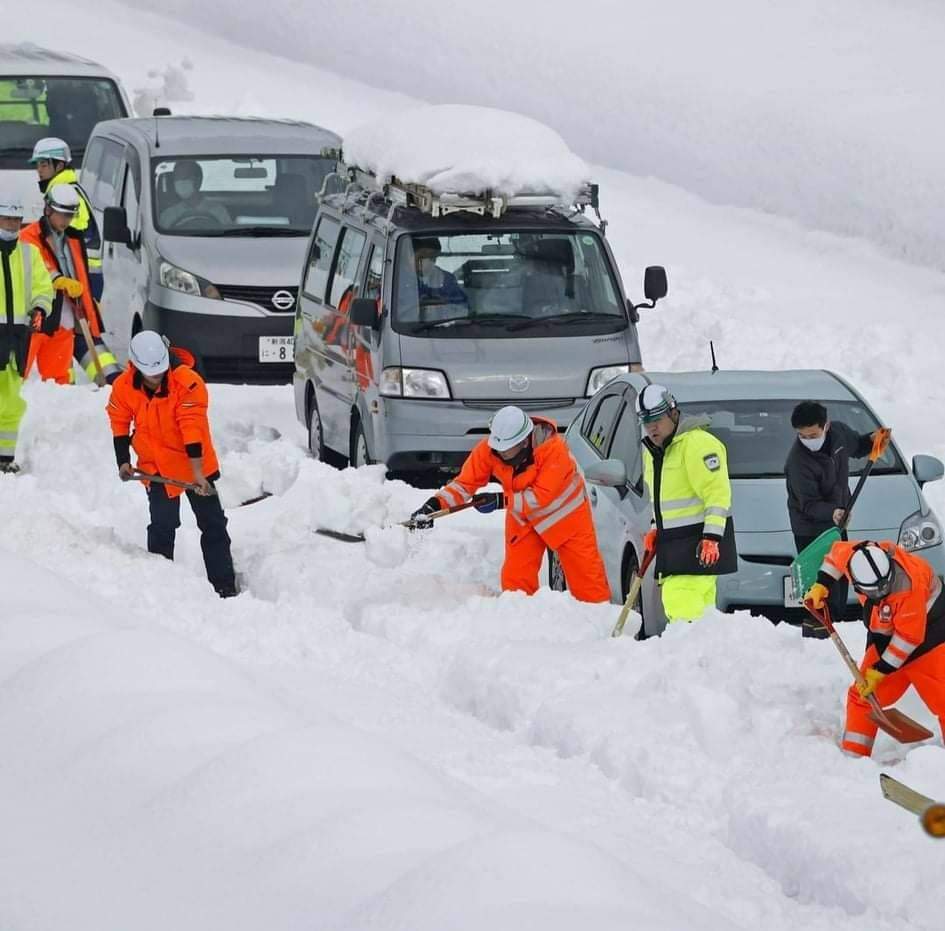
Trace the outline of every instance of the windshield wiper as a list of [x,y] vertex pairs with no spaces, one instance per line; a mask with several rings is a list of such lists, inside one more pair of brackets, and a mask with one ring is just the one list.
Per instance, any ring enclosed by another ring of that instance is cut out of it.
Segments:
[[299,230],[291,227],[262,225],[255,225],[253,226],[242,226],[234,228],[229,228],[218,233],[218,235],[227,237],[246,236],[272,237],[289,236],[308,236],[308,231]]
[[626,320],[621,315],[598,312],[573,311],[562,314],[544,317],[533,317],[516,324],[509,329],[517,330],[546,325],[566,325],[574,323],[607,321],[618,322]]
[[516,314],[494,314],[483,314],[472,316],[453,317],[440,320],[422,322],[413,326],[412,332],[418,332],[423,330],[453,326],[462,326],[480,323],[493,324],[501,324],[511,320],[522,320],[524,315]]

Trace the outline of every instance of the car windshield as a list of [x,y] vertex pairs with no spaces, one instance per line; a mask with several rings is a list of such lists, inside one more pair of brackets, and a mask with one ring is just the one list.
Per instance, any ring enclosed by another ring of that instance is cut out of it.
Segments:
[[127,115],[115,82],[102,78],[0,77],[0,169],[30,169],[29,160],[36,142],[45,137],[59,137],[70,146],[73,163],[77,166],[81,163],[87,143],[93,128],[100,121],[123,117]]
[[[708,416],[711,421],[708,429],[725,444],[728,455],[729,474],[733,478],[775,478],[784,476],[784,463],[797,434],[791,425],[791,413],[801,399],[775,400],[702,401],[680,403],[680,407],[686,416]],[[830,401],[826,403],[830,419],[844,423],[858,433],[872,432],[880,426],[864,404],[853,401]],[[873,474],[899,474],[907,471],[891,445],[877,462]],[[850,476],[860,475],[867,462],[867,458],[850,459]]]
[[475,335],[479,337],[548,336],[571,332],[611,333],[628,327],[627,314],[605,251],[597,235],[586,231],[545,233],[505,231],[495,232],[403,236],[398,246],[393,309],[393,328],[405,334],[439,337]]
[[316,156],[263,155],[259,156],[223,156],[162,158],[153,160],[154,214],[156,228],[163,234],[184,236],[309,236],[314,221],[317,195],[325,177],[335,169],[335,160]]

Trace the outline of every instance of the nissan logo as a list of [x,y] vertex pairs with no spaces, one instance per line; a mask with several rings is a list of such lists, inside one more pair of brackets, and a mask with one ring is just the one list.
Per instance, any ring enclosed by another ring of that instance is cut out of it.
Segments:
[[287,310],[293,307],[295,303],[295,299],[289,291],[283,289],[275,292],[271,298],[271,302],[274,307],[279,310]]
[[529,390],[529,380],[527,376],[523,375],[514,375],[509,377],[509,390],[513,392],[525,392]]

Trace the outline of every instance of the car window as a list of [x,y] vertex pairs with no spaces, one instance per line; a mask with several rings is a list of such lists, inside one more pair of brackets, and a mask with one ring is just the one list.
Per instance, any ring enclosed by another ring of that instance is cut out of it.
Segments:
[[118,200],[116,190],[120,179],[119,172],[123,162],[124,146],[120,143],[106,139],[102,139],[103,147],[102,156],[98,169],[96,183],[93,190],[86,189],[89,196],[99,208],[117,205]]
[[306,277],[303,288],[305,295],[320,302],[324,301],[329,272],[339,231],[339,223],[334,219],[327,217],[322,217],[318,224],[312,245]]
[[625,402],[614,430],[609,456],[620,459],[625,463],[630,484],[636,484],[641,476],[642,452],[641,442],[642,434],[636,411],[636,392],[630,387],[624,396]]
[[373,248],[362,297],[378,300],[382,297],[382,293],[384,258],[384,246],[375,246]]
[[[680,407],[686,415],[709,418],[709,430],[724,443],[727,449],[729,472],[732,478],[784,477],[784,463],[797,435],[790,423],[792,411],[801,399],[706,401],[681,403]],[[872,432],[880,426],[864,404],[853,401],[830,401],[826,403],[830,420],[842,422],[860,434]],[[907,469],[891,445],[874,466],[874,474],[904,473]],[[850,476],[859,475],[866,464],[867,458],[850,459]]]
[[582,432],[586,439],[597,451],[602,458],[607,458],[609,451],[615,422],[623,404],[623,388],[620,392],[607,394],[599,401],[591,418],[585,422]]
[[127,218],[127,225],[130,231],[134,234],[138,229],[139,198],[136,187],[136,182],[131,168],[129,165],[125,170],[125,174],[122,198],[122,205],[125,210]]
[[337,253],[328,302],[330,306],[337,308],[344,297],[353,287],[364,248],[366,237],[363,232],[346,226],[342,233]]
[[79,179],[83,188],[90,197],[97,183],[104,148],[105,140],[99,136],[91,142],[86,153],[79,175]]

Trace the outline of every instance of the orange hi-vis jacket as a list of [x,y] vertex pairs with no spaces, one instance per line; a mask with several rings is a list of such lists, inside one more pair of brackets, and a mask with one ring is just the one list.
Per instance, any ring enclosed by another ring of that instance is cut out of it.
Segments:
[[532,416],[535,425],[533,439],[533,463],[516,475],[512,467],[495,455],[484,438],[474,447],[457,477],[438,492],[437,496],[445,507],[452,507],[470,500],[477,490],[491,481],[498,481],[503,488],[513,543],[515,526],[522,530],[533,529],[551,549],[555,549],[576,532],[592,525],[585,485],[572,456],[553,421]]
[[[208,416],[208,393],[204,380],[190,367],[195,361],[186,350],[171,348],[172,364],[158,390],[152,394],[144,385],[140,374],[131,364],[113,384],[107,409],[113,435],[117,440],[131,436],[131,445],[137,456],[137,469],[186,482],[194,481],[190,458],[202,458],[203,473],[211,481],[219,476],[219,465],[211,438]],[[166,490],[169,497],[180,496],[182,489],[167,485]]]
[[[98,313],[95,306],[88,274],[88,259],[84,239],[80,236],[66,233],[66,243],[71,254],[77,280],[83,285],[83,293],[75,302],[78,313],[86,318],[93,339],[101,336]],[[65,273],[59,266],[57,258],[46,237],[42,221],[37,221],[21,229],[20,238],[34,245],[40,253],[53,281]],[[53,315],[60,308],[63,299],[60,291],[56,293]]]
[[[870,633],[868,643],[875,646],[881,660],[875,666],[881,672],[890,673],[945,642],[945,599],[941,599],[943,585],[927,562],[889,541],[879,543],[896,567],[892,590],[878,602],[870,601],[864,595],[857,593],[864,611]],[[849,573],[849,564],[859,543],[855,541],[837,541],[831,548],[820,567],[819,580],[828,585]]]

